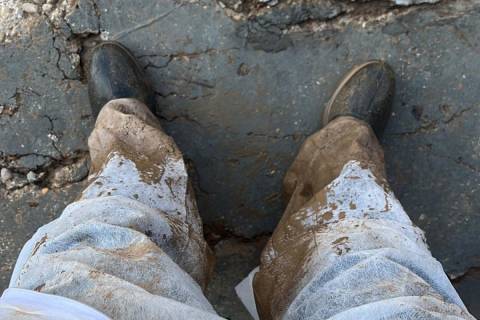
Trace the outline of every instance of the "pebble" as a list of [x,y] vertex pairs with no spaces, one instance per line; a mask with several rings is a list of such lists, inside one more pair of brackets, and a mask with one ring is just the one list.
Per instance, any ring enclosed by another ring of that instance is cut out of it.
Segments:
[[9,169],[6,168],[2,168],[0,172],[0,178],[1,182],[5,184],[7,182],[13,178],[13,176]]
[[271,6],[276,6],[278,4],[278,0],[258,0],[258,2],[264,4],[268,4],[266,5],[273,7]]
[[44,1],[46,0],[33,0],[33,2],[40,5],[46,2]]
[[72,164],[68,165],[64,167],[61,167],[55,170],[51,178],[52,185],[54,188],[58,188],[68,184],[78,182],[84,179],[88,175],[89,169],[89,162],[87,157],[85,157]]
[[53,7],[53,5],[51,4],[47,4],[49,3],[45,4],[42,6],[42,10],[44,13],[48,13],[52,11]]
[[8,190],[12,190],[16,189],[21,188],[27,185],[28,183],[27,179],[21,175],[15,174],[12,178],[5,183],[7,191]]
[[32,3],[25,3],[22,5],[22,9],[24,12],[31,13],[37,13],[38,11],[38,6]]
[[26,176],[27,180],[29,183],[33,183],[37,181],[38,180],[38,176],[35,172],[31,171],[29,171]]

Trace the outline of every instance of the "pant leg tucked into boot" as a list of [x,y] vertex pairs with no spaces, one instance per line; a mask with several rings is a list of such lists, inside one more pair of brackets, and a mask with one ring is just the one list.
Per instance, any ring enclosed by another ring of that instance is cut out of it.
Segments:
[[307,139],[285,178],[285,189],[290,200],[282,219],[262,254],[260,269],[254,279],[254,291],[258,310],[262,319],[472,319],[444,272],[440,263],[431,256],[422,231],[412,223],[386,182],[382,150],[373,132],[365,122],[349,117],[339,117],[326,127]]
[[92,163],[90,182],[78,201],[68,206],[59,218],[40,228],[22,250],[9,287],[26,289],[66,297],[88,305],[115,319],[217,319],[215,312],[201,291],[206,285],[212,268],[212,255],[203,237],[202,226],[181,153],[171,138],[163,132],[157,120],[145,105],[134,99],[120,99],[109,102],[101,111],[89,140]]

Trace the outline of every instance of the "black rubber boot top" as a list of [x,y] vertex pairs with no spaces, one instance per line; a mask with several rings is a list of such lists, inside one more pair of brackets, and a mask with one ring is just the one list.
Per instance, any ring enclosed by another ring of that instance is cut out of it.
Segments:
[[103,106],[111,100],[122,98],[134,98],[143,102],[149,107],[152,112],[155,112],[155,100],[153,92],[147,82],[144,74],[133,55],[123,46],[116,42],[104,42],[94,47],[90,57],[90,64],[88,74],[88,88],[90,101],[93,115],[97,116]]
[[367,122],[373,129],[377,136],[381,136],[390,116],[395,90],[395,78],[394,73],[390,66],[383,61],[373,60],[354,67],[350,71],[342,80],[324,109],[322,120],[323,127],[338,116],[352,116]]

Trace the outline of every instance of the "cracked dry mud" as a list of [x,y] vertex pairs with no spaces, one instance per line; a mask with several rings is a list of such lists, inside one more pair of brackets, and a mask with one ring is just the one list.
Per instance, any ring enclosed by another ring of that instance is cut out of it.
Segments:
[[[25,1],[0,0],[0,81],[0,167],[4,168],[0,185],[0,226],[1,284],[5,287],[19,248],[36,228],[59,215],[63,207],[75,198],[84,184],[88,166],[86,140],[94,122],[89,106],[83,69],[88,62],[88,50],[100,39],[117,39],[133,51],[153,83],[159,105],[158,111],[163,125],[183,150],[196,186],[199,205],[210,238],[238,237],[245,246],[245,239],[270,233],[282,214],[281,181],[302,141],[319,127],[322,108],[343,73],[355,64],[371,58],[386,59],[397,73],[397,93],[392,117],[383,139],[390,181],[395,192],[414,221],[426,231],[429,245],[467,301],[479,293],[478,268],[480,264],[480,249],[477,236],[480,225],[479,181],[480,177],[479,100],[480,4],[473,0],[443,0],[434,4],[403,1],[281,0],[277,1],[231,0],[154,1],[100,0],[38,0],[36,12],[22,12]],[[217,272],[233,272],[239,280],[244,270],[222,261]],[[222,297],[233,297],[233,291],[224,285],[225,294],[212,295],[222,311]],[[249,267],[259,253],[253,255],[242,258]],[[479,307],[470,301],[470,310],[480,316]],[[233,319],[241,316],[228,314]]]

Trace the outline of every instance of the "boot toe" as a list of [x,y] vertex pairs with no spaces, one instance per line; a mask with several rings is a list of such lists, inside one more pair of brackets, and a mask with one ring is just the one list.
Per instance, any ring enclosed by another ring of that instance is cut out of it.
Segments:
[[340,116],[352,116],[360,119],[370,124],[378,136],[382,133],[389,119],[395,90],[395,77],[392,68],[386,63],[382,61],[374,60],[355,67],[349,72],[341,82],[337,89],[325,108],[322,121],[323,125]]
[[119,44],[112,42],[104,42],[95,47],[90,57],[90,65],[88,75],[88,83],[89,95],[92,111],[96,117],[101,109],[109,100],[123,98],[135,98],[147,104],[153,112],[154,107],[152,104],[152,92],[146,82],[144,74],[131,53],[125,48]]

